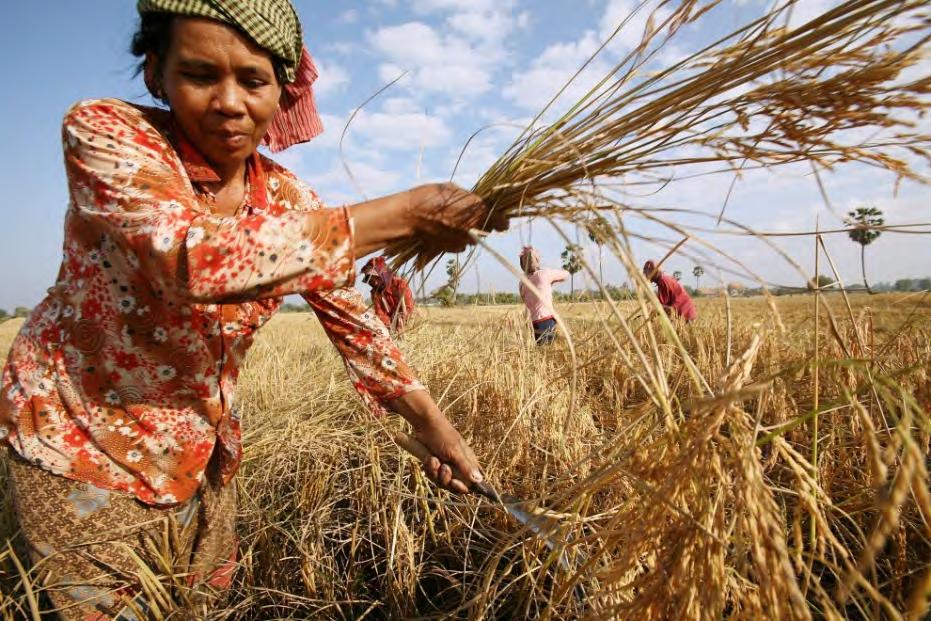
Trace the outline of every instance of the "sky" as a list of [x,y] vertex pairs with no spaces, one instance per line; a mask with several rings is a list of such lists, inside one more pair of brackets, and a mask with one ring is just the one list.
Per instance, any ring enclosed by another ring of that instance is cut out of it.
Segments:
[[[518,128],[527,123],[630,12],[635,0],[294,0],[305,28],[305,39],[321,70],[316,91],[326,130],[318,139],[274,156],[308,182],[331,205],[356,202],[432,181],[453,180],[467,188],[508,148]],[[60,122],[69,105],[84,98],[115,97],[141,104],[151,103],[127,49],[136,24],[135,3],[127,0],[12,2],[0,27],[0,54],[5,82],[0,103],[0,179],[5,195],[0,207],[0,309],[36,305],[54,281],[60,260],[67,187],[61,159]],[[897,187],[893,175],[854,164],[822,176],[830,202],[827,206],[808,167],[746,173],[736,184],[728,205],[728,216],[753,228],[781,231],[811,230],[817,219],[825,229],[839,226],[846,211],[865,204],[882,208],[888,223],[931,222],[928,188],[908,181]],[[885,234],[867,249],[871,281],[931,275],[931,246],[925,236]],[[679,34],[655,61],[667,64],[757,16],[769,4],[763,0],[728,0]],[[717,215],[730,188],[731,176],[714,176],[676,183],[654,195],[633,195],[639,207],[679,208]],[[707,240],[754,268],[767,282],[799,285],[800,275],[774,251],[756,240],[711,235]],[[557,266],[565,242],[546,221],[516,222],[510,232],[489,237],[490,246],[513,261],[522,243],[534,243],[546,264]],[[634,19],[561,100],[562,110],[638,42],[644,19]],[[517,284],[507,268],[484,250],[462,279],[462,291],[515,291]],[[860,248],[841,235],[827,238],[828,249],[846,283],[860,281]],[[695,240],[668,261],[666,268],[690,274],[702,242]],[[783,251],[805,267],[812,265],[811,239],[779,241]],[[605,281],[618,285],[627,278],[617,260],[609,256],[604,263]],[[833,0],[802,0],[794,20],[814,16]],[[340,137],[352,112],[381,88],[403,74],[402,79],[363,107],[347,128],[341,156]],[[634,243],[638,262],[663,253],[658,247]],[[671,236],[635,219],[628,226],[647,235]],[[706,268],[705,285],[731,277]],[[439,286],[445,277],[438,269],[426,284],[431,289]],[[588,243],[586,254],[594,262],[596,249]],[[588,241],[570,227],[566,235]],[[485,129],[462,151],[475,132]]]

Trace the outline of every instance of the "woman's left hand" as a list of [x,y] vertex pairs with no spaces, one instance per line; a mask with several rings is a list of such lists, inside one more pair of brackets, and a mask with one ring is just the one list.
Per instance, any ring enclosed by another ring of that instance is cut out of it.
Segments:
[[416,440],[425,447],[429,454],[419,454],[426,474],[436,483],[447,490],[458,493],[468,493],[473,484],[483,481],[483,476],[477,459],[471,449],[459,433],[440,410],[426,391],[414,391],[392,401],[390,406],[410,422],[414,429]]

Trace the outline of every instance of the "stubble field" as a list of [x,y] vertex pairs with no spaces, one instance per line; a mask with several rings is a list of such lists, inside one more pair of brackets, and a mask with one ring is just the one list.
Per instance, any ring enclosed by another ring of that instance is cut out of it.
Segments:
[[[556,544],[555,552],[489,502],[438,492],[390,439],[401,420],[373,420],[356,400],[338,359],[312,314],[281,314],[263,331],[247,360],[237,397],[244,420],[246,454],[239,478],[241,563],[228,603],[211,618],[256,619],[358,619],[417,618],[514,619],[921,618],[931,586],[931,510],[927,475],[931,400],[931,294],[840,297],[824,295],[816,356],[813,296],[698,301],[700,319],[691,326],[675,326],[656,319],[644,325],[639,302],[559,307],[573,336],[545,349],[533,347],[522,309],[515,307],[423,309],[402,346],[421,378],[475,450],[489,478],[501,489],[523,499]],[[30,609],[7,548],[0,561],[9,593],[0,607],[0,618],[18,618]],[[15,533],[0,471],[0,542]],[[0,347],[5,352],[20,323],[16,319],[0,325]],[[165,597],[184,600],[167,585]]]

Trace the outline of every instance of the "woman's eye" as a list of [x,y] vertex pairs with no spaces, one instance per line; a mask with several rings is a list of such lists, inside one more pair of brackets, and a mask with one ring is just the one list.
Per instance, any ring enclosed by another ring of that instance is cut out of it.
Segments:
[[182,75],[187,79],[193,82],[200,83],[208,83],[212,81],[213,77],[207,74],[191,73],[183,73]]
[[267,85],[266,81],[259,79],[249,79],[244,82],[246,86],[251,89],[257,89]]

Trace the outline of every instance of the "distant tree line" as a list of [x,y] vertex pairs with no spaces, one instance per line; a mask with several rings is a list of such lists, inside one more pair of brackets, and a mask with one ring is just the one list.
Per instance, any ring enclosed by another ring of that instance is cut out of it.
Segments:
[[[482,293],[466,293],[458,292],[453,298],[451,286],[444,285],[428,296],[418,298],[418,303],[423,304],[437,303],[443,306],[472,305],[511,305],[522,303],[519,294],[511,292]],[[894,281],[871,284],[872,293],[931,291],[931,277],[924,278],[905,278]],[[579,302],[603,300],[604,296],[600,289],[591,290],[577,290],[573,293],[554,292],[553,297],[555,302]],[[764,294],[761,287],[748,287],[735,283],[726,286],[730,297],[750,297]],[[815,285],[814,281],[803,286],[793,287],[770,287],[769,293],[775,295],[787,295],[803,293],[814,290]],[[605,288],[613,300],[626,300],[635,297],[634,291],[627,286],[606,285]],[[694,298],[721,293],[723,289],[699,290],[681,282],[684,289]],[[821,274],[816,281],[821,289],[828,292],[836,290],[834,279]],[[867,291],[863,282],[845,286],[847,291]]]
[[[845,286],[845,291],[858,292],[882,293],[895,292],[914,292],[931,290],[931,276],[922,278],[904,278],[891,282],[881,282],[872,284],[868,287],[863,283],[849,284]],[[804,287],[777,287],[769,289],[771,294],[778,295],[785,295],[811,291],[816,288],[815,279]],[[817,287],[824,291],[831,291],[838,290],[835,279],[824,275],[818,275],[817,280]],[[750,295],[761,294],[761,289],[747,289],[745,294]]]
[[883,282],[876,284],[870,286],[872,290],[878,292],[887,292],[891,291],[904,292],[926,291],[931,289],[931,277],[926,277],[922,278],[905,278],[899,279],[891,283],[887,282]]
[[8,313],[5,309],[0,308],[0,322],[4,321],[11,318],[24,318],[28,316],[31,310],[30,308],[20,306],[15,308],[12,314]]
[[[466,293],[456,292],[449,282],[425,297],[420,297],[416,300],[421,304],[437,303],[443,306],[470,305],[513,305],[522,303],[519,293],[509,292],[494,292]],[[921,278],[903,278],[890,282],[881,282],[870,285],[870,290],[874,293],[931,291],[931,276]],[[555,302],[578,302],[604,300],[604,295],[600,289],[591,289],[566,293],[554,291],[553,297]],[[606,285],[605,289],[612,300],[627,300],[636,297],[633,291],[626,284],[622,286]],[[777,287],[769,289],[771,294],[778,295],[786,295],[815,290],[815,279],[809,284],[798,287]],[[762,295],[762,288],[752,288],[733,284],[728,286],[728,294],[735,297]],[[30,314],[31,308],[18,306],[10,313],[0,307],[0,322],[13,318],[25,318]],[[280,311],[288,313],[310,311],[309,306],[305,303],[289,303],[282,304]],[[816,284],[824,291],[834,291],[834,279],[825,275],[818,275]],[[701,297],[707,293],[684,284],[682,284],[691,297]],[[846,291],[866,291],[865,284],[846,285]],[[458,281],[458,273],[453,269],[449,279]]]
[[[454,299],[450,294],[450,288],[445,285],[434,291],[428,298],[419,298],[417,303],[438,303],[442,306],[471,305],[511,305],[523,303],[518,293],[508,292],[457,293]],[[606,299],[601,290],[578,290],[573,293],[553,292],[553,299],[557,302],[580,302]],[[621,300],[632,299],[634,295],[633,291],[626,287],[619,287],[612,285],[608,285],[604,288],[613,300]]]

